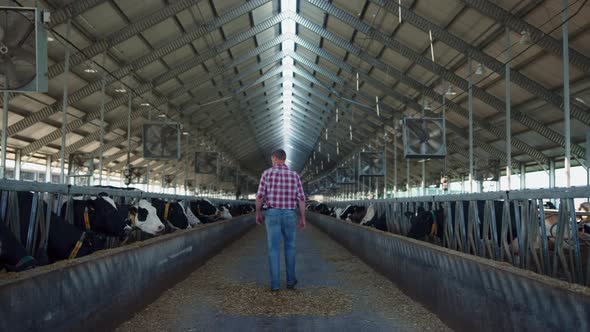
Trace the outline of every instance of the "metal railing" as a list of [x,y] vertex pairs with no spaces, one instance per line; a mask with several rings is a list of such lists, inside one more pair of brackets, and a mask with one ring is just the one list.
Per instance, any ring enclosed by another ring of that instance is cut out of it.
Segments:
[[[590,195],[590,187],[570,187],[549,189],[427,196],[389,199],[328,202],[327,206],[344,208],[350,204],[368,207],[373,204],[378,216],[385,214],[388,232],[407,236],[411,227],[410,218],[406,216],[406,212],[416,213],[420,206],[427,211],[443,210],[444,219],[443,228],[430,242],[451,249],[498,261],[507,262],[518,267],[571,282],[590,286],[590,237],[586,223],[590,224],[590,212],[576,212],[574,198],[587,200]],[[548,209],[543,204],[548,201],[556,202],[556,209]]]
[[[148,199],[153,198],[180,201],[187,205],[192,201],[207,199],[214,205],[230,203],[251,203],[247,201],[219,199],[204,197],[177,195],[147,192],[135,190],[118,189],[99,187],[92,187],[22,181],[10,180],[0,180],[0,222],[3,222],[25,248],[28,255],[35,256],[39,250],[47,252],[49,228],[50,228],[51,212],[61,215],[63,202],[72,203],[72,196],[80,196],[97,195],[104,192],[116,199],[121,198],[127,203],[132,199]],[[26,237],[22,239],[19,212],[15,207],[18,203],[17,192],[32,192],[31,213],[28,221]],[[72,218],[73,213],[72,208],[73,204],[68,204],[68,210],[65,214],[67,222],[73,223]],[[108,241],[108,247],[115,247],[119,245],[119,241]]]

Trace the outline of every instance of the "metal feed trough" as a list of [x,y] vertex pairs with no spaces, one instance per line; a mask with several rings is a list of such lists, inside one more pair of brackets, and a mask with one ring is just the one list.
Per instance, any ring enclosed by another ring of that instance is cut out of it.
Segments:
[[[590,242],[583,231],[579,233],[578,228],[584,225],[578,223],[577,218],[590,215],[589,213],[575,211],[574,199],[579,198],[589,199],[590,187],[564,188],[479,193],[372,200],[329,202],[328,206],[343,208],[350,204],[365,206],[374,205],[377,215],[385,213],[388,232],[407,236],[411,226],[409,218],[405,216],[406,211],[415,213],[421,205],[427,212],[443,207],[445,219],[452,221],[444,224],[442,240],[436,238],[432,241],[440,246],[494,260],[506,262],[518,267],[571,282],[590,286]],[[547,233],[544,220],[550,215],[557,216],[557,223],[551,228],[553,236]],[[543,203],[548,200],[558,202],[558,209],[546,209]],[[502,202],[502,216],[497,216],[493,202]],[[468,202],[468,217],[464,215],[463,202]],[[516,239],[513,244],[508,242],[507,237]],[[495,220],[499,217],[503,220],[498,226]],[[483,203],[483,216],[479,213]],[[511,233],[515,227],[516,234]],[[455,213],[451,213],[453,206]]]

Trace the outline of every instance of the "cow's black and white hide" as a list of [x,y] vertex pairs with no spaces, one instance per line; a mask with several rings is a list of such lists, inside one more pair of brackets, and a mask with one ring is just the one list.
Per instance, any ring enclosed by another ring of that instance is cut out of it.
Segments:
[[427,211],[422,207],[418,207],[417,214],[409,211],[405,213],[405,216],[410,219],[410,229],[407,236],[416,239],[424,239],[428,236],[433,236],[437,235],[437,227],[432,227],[437,224],[435,222],[435,215],[433,211]]
[[163,200],[155,198],[151,198],[151,203],[156,210],[158,218],[164,223],[166,232],[171,232],[177,229],[185,229],[189,228],[189,224],[187,216],[184,208],[180,202],[167,202]]
[[[53,262],[66,259],[70,256],[77,242],[81,241],[81,246],[74,257],[81,257],[90,254],[95,250],[90,238],[87,238],[85,233],[76,227],[54,213],[50,212],[49,230],[46,235],[47,237],[47,251],[40,247],[43,239],[39,235],[35,243],[31,243],[33,247],[41,248],[36,251],[35,258],[40,265],[44,265]],[[32,205],[35,195],[31,192],[17,192],[18,216],[20,231],[20,247],[12,245],[6,248],[15,248],[15,252],[8,254],[22,257],[23,253],[21,249],[26,247],[27,238],[32,210]],[[48,207],[47,202],[41,201],[42,206],[37,206],[37,213],[43,213],[44,217]],[[11,242],[8,239],[7,245]]]
[[326,204],[322,203],[321,203],[316,206],[315,207],[314,212],[319,213],[325,215],[329,215],[333,212],[332,211]]
[[157,210],[151,203],[144,199],[141,200],[127,204],[119,205],[118,212],[120,217],[123,218],[128,226],[138,229],[145,233],[152,235],[158,235],[166,228],[158,216]]
[[231,204],[229,207],[229,211],[232,216],[235,217],[248,214],[255,212],[255,205],[249,204]]
[[220,204],[218,207],[218,217],[224,220],[228,220],[233,218],[233,217],[229,209],[230,209],[230,205],[228,204]]
[[[86,235],[93,244],[94,251],[104,249],[106,241],[106,236],[112,236],[117,237],[123,242],[130,230],[124,219],[119,215],[117,207],[113,199],[106,194],[103,193],[96,196],[92,196],[86,199],[83,196],[73,197],[72,201],[73,207],[73,218],[72,223],[81,230],[86,231]],[[61,210],[61,216],[67,220],[68,203],[64,203]],[[88,216],[88,225],[86,225],[85,214]]]
[[361,221],[360,224],[378,229],[383,231],[387,231],[386,217],[384,213],[379,216],[374,205],[370,204],[366,211],[365,215]]
[[221,220],[221,218],[219,214],[219,210],[207,199],[202,199],[190,202],[190,209],[203,224],[215,222]]

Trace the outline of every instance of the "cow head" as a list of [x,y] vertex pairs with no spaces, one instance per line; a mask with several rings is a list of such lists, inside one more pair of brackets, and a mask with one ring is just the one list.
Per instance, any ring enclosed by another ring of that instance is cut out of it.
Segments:
[[366,212],[360,223],[361,225],[365,225],[375,217],[376,212],[374,204],[370,204],[366,211]]
[[151,202],[156,209],[159,217],[164,223],[169,223],[175,228],[181,229],[185,229],[189,227],[188,219],[182,206],[179,202],[167,202],[160,199],[154,198]]
[[219,206],[218,215],[221,219],[231,219],[232,217],[232,216],[228,208],[228,205],[224,205],[222,204]]
[[194,202],[191,202],[191,208],[193,208],[193,211],[196,212],[198,217],[202,216],[203,215],[211,216],[215,215],[218,211],[216,207],[212,203],[212,202],[206,199],[202,199]]
[[124,219],[120,218],[117,207],[113,199],[105,194],[102,193],[97,196],[93,196],[85,202],[88,209],[89,216],[91,220],[91,228],[93,227],[107,235],[116,236],[122,236],[125,232],[126,224]]
[[131,205],[129,213],[134,216],[134,225],[141,230],[147,233],[154,235],[165,229],[164,225],[159,218],[157,214],[156,208],[151,205],[147,200],[142,199],[138,202]]
[[183,209],[187,217],[188,222],[190,226],[195,226],[202,223],[201,222],[196,216],[195,216],[190,207],[190,203],[186,208],[181,204],[181,206]]

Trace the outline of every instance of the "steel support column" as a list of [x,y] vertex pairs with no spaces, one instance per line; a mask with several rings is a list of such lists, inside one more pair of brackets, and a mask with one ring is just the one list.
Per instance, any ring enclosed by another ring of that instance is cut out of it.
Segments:
[[590,186],[590,130],[587,130],[586,135],[586,150],[585,148],[586,154],[586,162],[587,180],[587,185]]
[[407,197],[411,196],[410,195],[410,160],[408,159],[406,159],[406,187]]
[[[3,97],[3,103],[2,126],[1,148],[0,173],[0,179],[4,179],[6,171],[6,161],[7,133],[8,111],[9,101],[9,92],[4,90]],[[5,77],[6,83],[5,85],[8,86],[7,81],[7,77]]]
[[469,190],[471,194],[473,191],[473,171],[474,173],[473,164],[474,161],[473,156],[473,110],[473,96],[472,89],[473,85],[472,70],[472,61],[470,57],[468,60],[468,111],[469,115],[468,119],[469,133]]
[[14,179],[17,180],[21,180],[21,170],[22,154],[20,149],[16,149],[15,152],[15,158],[14,175]]
[[520,170],[520,188],[521,190],[526,189],[526,167],[524,163],[521,163]]
[[[63,91],[62,112],[63,113],[62,120],[62,124],[60,156],[60,183],[64,185],[66,181],[65,174],[65,151],[66,147],[67,125],[67,118],[68,96],[68,82],[69,78],[70,58],[71,49],[66,41],[65,46],[65,63]],[[66,31],[66,40],[70,40],[71,28],[71,18],[67,20]]]
[[397,148],[397,131],[396,133],[395,131],[393,141],[394,139],[394,179],[393,196],[396,197],[397,193]]
[[569,51],[568,21],[567,12],[568,0],[562,0],[562,27],[563,59],[563,96],[564,118],[564,128],[565,150],[565,159],[566,187],[571,187],[571,136],[570,113],[570,94],[569,71]]
[[128,96],[128,108],[127,129],[127,165],[128,167],[130,162],[131,144],[131,122],[132,102],[132,96],[131,91],[129,91]]
[[506,27],[505,32],[505,54],[506,58],[505,65],[505,110],[506,114],[505,119],[506,147],[506,161],[507,159],[506,173],[508,182],[508,186],[507,190],[512,190],[511,183],[512,167],[511,154],[511,150],[512,146],[511,141],[511,84],[510,76],[511,70],[510,60],[511,62],[510,46],[511,48],[510,39],[510,31],[508,27]]
[[[105,127],[104,120],[106,97],[105,91],[106,85],[106,80],[107,72],[103,71],[101,82],[101,96],[100,119],[100,130],[99,161],[99,185],[102,185],[103,159],[103,150]],[[102,63],[103,67],[105,66],[106,56],[106,51],[103,55]]]
[[45,178],[45,182],[50,183],[51,183],[52,174],[51,171],[52,165],[51,167],[52,158],[49,154],[47,157],[46,155],[46,161]]

